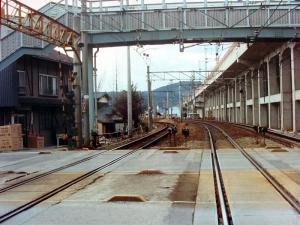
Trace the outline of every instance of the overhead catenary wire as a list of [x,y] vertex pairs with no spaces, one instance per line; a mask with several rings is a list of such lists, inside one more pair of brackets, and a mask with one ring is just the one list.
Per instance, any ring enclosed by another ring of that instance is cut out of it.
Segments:
[[266,26],[270,20],[273,16],[274,14],[278,9],[278,8],[281,4],[283,0],[280,0],[279,4],[276,6],[275,10],[273,10],[272,14],[268,17],[264,24],[260,27],[258,31],[256,31],[255,39],[258,37],[261,32]]

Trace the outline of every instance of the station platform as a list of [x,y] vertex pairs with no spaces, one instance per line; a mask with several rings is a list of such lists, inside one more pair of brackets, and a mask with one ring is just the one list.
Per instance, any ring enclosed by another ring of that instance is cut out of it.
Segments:
[[[92,176],[9,220],[2,224],[27,225],[50,224],[70,224],[139,225],[143,224],[160,225],[187,225],[218,224],[214,186],[212,171],[210,149],[170,150],[147,149],[138,151],[127,158],[115,164],[96,173]],[[300,216],[248,161],[236,150],[228,148],[217,151],[234,224],[243,225],[299,225]],[[0,188],[4,188],[10,184],[89,156],[99,154],[98,156],[87,161],[60,171],[0,194],[0,215],[10,210],[25,203],[31,199],[54,188],[63,182],[67,181],[130,151],[131,150],[106,151],[99,151],[53,152],[49,154],[40,154],[36,152],[13,152],[0,154]],[[274,152],[264,149],[246,149],[269,170],[280,177],[283,185],[292,191],[300,190],[299,179],[300,149],[282,152]]]

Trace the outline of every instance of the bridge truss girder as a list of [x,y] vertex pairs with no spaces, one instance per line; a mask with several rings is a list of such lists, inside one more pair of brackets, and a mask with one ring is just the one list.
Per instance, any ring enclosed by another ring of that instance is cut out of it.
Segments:
[[0,0],[0,20],[0,24],[10,28],[41,40],[45,41],[58,47],[62,48],[66,51],[73,51],[79,60],[79,54],[76,50],[76,46],[80,38],[80,34],[68,27],[60,23],[48,16],[16,0]]

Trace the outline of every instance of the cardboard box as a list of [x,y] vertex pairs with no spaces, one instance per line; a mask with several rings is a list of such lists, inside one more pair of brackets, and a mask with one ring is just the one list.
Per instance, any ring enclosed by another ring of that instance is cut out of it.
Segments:
[[0,140],[0,150],[18,150],[23,149],[23,138],[21,137],[16,138],[14,137],[1,137]]
[[28,147],[33,148],[44,148],[44,137],[36,136],[28,136]]
[[14,124],[12,125],[0,126],[0,137],[1,137],[5,136],[4,137],[8,136],[15,137],[21,137],[22,135],[22,125],[20,124]]
[[22,127],[22,125],[20,124],[14,124],[12,125],[0,126],[0,150],[18,150],[23,149]]

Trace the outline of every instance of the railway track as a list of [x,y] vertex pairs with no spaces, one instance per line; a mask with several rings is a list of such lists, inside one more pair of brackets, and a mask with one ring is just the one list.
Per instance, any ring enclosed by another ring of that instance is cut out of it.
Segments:
[[135,148],[142,149],[147,148],[152,145],[159,140],[163,138],[167,135],[168,135],[168,132],[166,127],[165,127],[161,129],[154,134],[151,133],[145,136],[128,143],[126,143],[113,149],[114,150],[127,149],[131,148]]
[[[47,192],[28,202],[0,216],[0,224],[33,207],[57,194],[78,183],[82,181],[108,167],[115,164],[120,161],[128,157],[138,151],[138,150],[146,148],[153,144],[153,143],[166,136],[168,133],[166,128],[163,128],[158,131],[150,134],[126,144],[125,144],[114,149],[115,150],[119,149],[134,148],[130,151],[104,164],[72,180],[67,182],[52,190]],[[22,185],[41,178],[52,173],[44,173],[43,176],[36,177],[36,179],[29,179],[23,182],[19,182],[19,185],[16,184],[9,189],[3,190],[2,193],[6,191]],[[67,165],[59,167],[57,171],[65,169]],[[73,166],[79,164],[80,159],[79,161],[73,162],[77,164],[71,165]],[[87,161],[92,158],[88,157],[83,160]],[[90,157],[94,158],[100,155],[94,155]]]
[[[300,142],[299,138],[287,135],[277,132],[274,130],[267,128],[265,135],[265,137],[272,140],[276,142],[284,145],[288,147],[300,147]],[[227,125],[231,125],[235,127],[236,127],[249,131],[254,134],[257,134],[256,127],[256,126],[246,124],[227,122],[214,121],[202,120],[198,120],[200,119],[192,121],[192,123],[194,123],[205,122],[210,123],[212,122],[217,124],[218,123]]]
[[240,146],[228,133],[221,128],[213,124],[205,122],[202,122],[204,125],[212,127],[220,132],[236,149],[240,151],[245,158],[257,169],[282,197],[300,214],[300,202],[282,185],[277,181],[275,177],[270,174],[266,169],[249,154],[247,153],[245,149]]
[[[300,147],[300,141],[298,138],[282,134],[268,128],[265,134],[265,137],[270,139],[281,144],[291,147],[295,146]],[[222,122],[222,123],[227,124],[233,125],[233,126],[248,130],[254,133],[258,133],[255,130],[255,126],[244,124],[238,124],[226,122]]]
[[[52,174],[77,165],[95,158],[109,151],[120,150],[118,149],[139,148],[146,148],[152,144],[153,144],[153,140],[152,142],[148,141],[148,138],[151,138],[153,134],[156,138],[156,134],[164,133],[164,128],[154,133],[151,133],[147,135],[122,145],[109,150],[103,150],[100,152],[95,154],[76,161],[59,167],[45,172],[21,181],[0,189],[0,194],[20,186],[42,178]],[[143,143],[149,144],[143,146]],[[158,139],[164,138],[159,136]]]
[[204,125],[204,127],[206,130],[208,134],[211,150],[211,155],[213,171],[214,180],[215,192],[217,208],[218,220],[218,224],[221,225],[233,225],[233,223],[229,204],[226,193],[225,186],[223,181],[222,174],[220,167],[216,149],[215,145],[215,141],[212,134],[208,127]]

